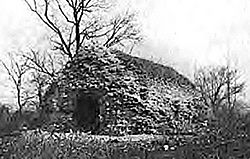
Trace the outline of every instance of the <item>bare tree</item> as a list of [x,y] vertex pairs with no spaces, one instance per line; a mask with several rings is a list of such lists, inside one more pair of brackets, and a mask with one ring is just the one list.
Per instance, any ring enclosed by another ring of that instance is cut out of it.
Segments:
[[38,106],[41,106],[43,99],[44,94],[48,85],[52,83],[52,82],[58,75],[59,70],[62,66],[61,65],[60,59],[59,57],[51,56],[53,55],[47,52],[36,51],[32,49],[30,51],[22,54],[22,56],[27,62],[27,67],[31,70],[30,73],[30,84],[34,87],[33,91],[34,91],[37,97],[38,101]]
[[58,57],[53,56],[53,55],[47,52],[44,52],[36,51],[32,49],[30,49],[30,51],[23,53],[22,56],[27,62],[27,67],[36,71],[37,72],[44,74],[49,77],[51,78],[55,78],[57,76],[58,70],[62,67],[60,62],[60,58]]
[[[133,49],[133,45],[137,42],[141,41],[142,40],[142,36],[140,34],[140,30],[139,30],[135,20],[136,14],[134,13],[130,14],[128,11],[123,14],[120,14],[116,16],[110,21],[108,25],[106,25],[106,32],[104,31],[103,35],[105,35],[104,46],[109,47],[111,47],[115,45],[119,45],[124,46],[123,42],[129,41],[133,44],[132,47]],[[97,36],[98,36],[98,34],[94,35]]]
[[141,40],[140,32],[138,27],[135,22],[135,14],[127,12],[125,14],[116,16],[109,21],[104,21],[105,18],[100,16],[100,11],[106,11],[110,9],[111,4],[103,0],[24,0],[28,6],[30,10],[36,14],[39,18],[48,28],[54,32],[57,38],[56,39],[52,37],[51,40],[54,44],[55,49],[61,50],[63,54],[67,55],[71,60],[75,54],[78,54],[80,48],[89,41],[92,40],[102,41],[103,45],[107,47],[113,46],[117,44],[122,45],[126,41],[132,41],[133,43]]
[[227,109],[228,108],[232,110],[235,106],[238,97],[243,91],[245,84],[245,82],[241,82],[240,79],[239,73],[237,69],[233,69],[228,66],[219,66],[217,67],[205,67],[200,69],[195,73],[194,77],[197,90],[199,91],[206,105],[212,109],[215,114],[216,110],[217,112],[219,107],[227,105]]
[[13,54],[9,53],[10,64],[9,65],[5,62],[2,59],[1,62],[3,66],[7,72],[11,81],[14,83],[16,92],[17,102],[19,108],[19,112],[22,113],[22,110],[23,108],[26,104],[29,99],[34,97],[31,97],[26,95],[23,87],[24,83],[24,77],[27,72],[30,69],[27,67],[27,63],[28,61],[24,59],[20,59],[18,60],[16,55],[14,56]]

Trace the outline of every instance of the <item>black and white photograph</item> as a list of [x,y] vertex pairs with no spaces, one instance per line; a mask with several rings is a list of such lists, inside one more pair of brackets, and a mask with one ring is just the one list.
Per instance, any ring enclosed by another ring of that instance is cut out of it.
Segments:
[[0,0],[0,159],[250,159],[250,0],[245,0]]

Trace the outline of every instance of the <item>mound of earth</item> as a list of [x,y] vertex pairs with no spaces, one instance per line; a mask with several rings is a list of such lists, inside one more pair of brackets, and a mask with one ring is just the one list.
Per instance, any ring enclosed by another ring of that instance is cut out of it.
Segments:
[[76,124],[86,131],[90,131],[100,134],[124,135],[125,134],[156,134],[169,133],[192,132],[197,130],[197,120],[201,106],[200,98],[194,90],[194,85],[187,78],[180,74],[172,68],[147,60],[132,56],[116,50],[108,50],[98,47],[91,46],[84,49],[74,57],[74,59],[66,64],[59,77],[51,88],[51,92],[46,102],[50,107],[54,106],[55,109],[68,115],[69,118],[73,118]]

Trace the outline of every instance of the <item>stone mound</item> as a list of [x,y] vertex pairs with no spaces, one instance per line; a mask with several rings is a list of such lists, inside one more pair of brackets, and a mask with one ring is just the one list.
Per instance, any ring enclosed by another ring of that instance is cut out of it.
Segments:
[[185,77],[177,72],[173,68],[154,63],[154,62],[136,57],[114,50],[107,50],[92,46],[83,50],[71,61],[66,64],[59,77],[56,83],[57,85],[52,97],[48,98],[47,103],[54,106],[58,110],[70,114],[76,123],[86,131],[91,131],[97,134],[121,135],[130,134],[153,134],[189,132],[193,132],[197,130],[197,121],[201,107],[200,98],[194,90],[194,85]]

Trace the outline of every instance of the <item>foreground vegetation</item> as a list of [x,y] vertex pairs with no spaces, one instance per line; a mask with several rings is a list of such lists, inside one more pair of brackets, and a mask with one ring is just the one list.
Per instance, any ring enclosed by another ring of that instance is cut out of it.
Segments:
[[[145,136],[143,135],[131,137],[119,137],[97,136],[83,134],[78,132],[64,133],[53,133],[42,131],[30,131],[24,132],[19,136],[13,137],[8,136],[1,138],[1,153],[3,158],[66,158],[79,158],[84,159],[105,158],[109,159],[126,158],[151,158],[155,155],[159,155],[159,153],[166,154],[163,150],[164,146],[163,144],[164,139],[158,136]],[[171,150],[167,151],[170,152]]]
[[41,128],[37,128],[34,130],[29,130],[15,131],[9,134],[3,135],[0,139],[1,146],[0,150],[1,158],[45,158],[65,158],[98,159],[126,159],[130,158],[139,159],[163,159],[168,158],[183,159],[181,158],[191,159],[230,158],[234,159],[250,157],[250,132],[249,130],[250,118],[249,114],[240,116],[238,113],[230,114],[226,114],[215,120],[209,120],[206,127],[202,133],[194,135],[173,134],[159,135],[135,135],[116,137],[112,136],[92,135],[78,131],[59,132],[61,131],[48,131],[52,128],[45,130]]

